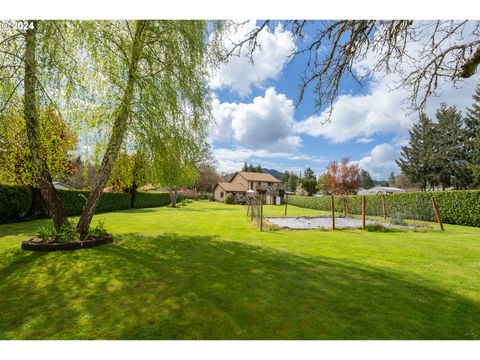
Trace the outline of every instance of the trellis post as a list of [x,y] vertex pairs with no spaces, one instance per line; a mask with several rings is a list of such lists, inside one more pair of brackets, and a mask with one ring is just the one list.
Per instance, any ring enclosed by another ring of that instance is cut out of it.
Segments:
[[362,230],[365,230],[365,221],[366,205],[366,198],[364,194],[362,197]]
[[382,193],[381,196],[382,201],[382,205],[383,217],[385,221],[387,216],[386,210],[385,201],[385,194]]
[[335,230],[335,210],[334,199],[334,195],[331,195],[331,205],[332,221],[332,229]]
[[443,223],[442,222],[438,208],[435,197],[432,197],[432,203],[436,218],[441,230],[444,231]]

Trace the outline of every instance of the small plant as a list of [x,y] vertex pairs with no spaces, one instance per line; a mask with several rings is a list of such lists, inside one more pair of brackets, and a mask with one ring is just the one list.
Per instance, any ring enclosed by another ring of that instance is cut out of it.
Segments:
[[106,229],[105,224],[103,219],[101,219],[94,227],[90,227],[87,234],[87,239],[93,238],[96,237],[101,237],[107,235],[108,233]]
[[53,224],[49,224],[47,225],[41,226],[38,231],[38,237],[42,239],[44,241],[54,241],[57,235],[57,232]]
[[377,223],[373,224],[369,224],[365,225],[365,230],[371,232],[394,232],[395,230],[396,229],[389,228],[384,226],[384,225]]
[[68,224],[69,225],[65,224],[61,226],[60,230],[57,234],[56,239],[57,242],[61,242],[62,243],[75,241],[79,239],[79,235],[76,230],[75,226]]
[[234,195],[232,193],[228,193],[225,198],[225,204],[234,204]]
[[186,206],[188,202],[186,199],[183,199],[181,200],[179,205],[182,206]]
[[390,219],[390,224],[393,225],[405,226],[409,225],[405,222],[405,217],[403,213],[399,212],[395,212],[391,214]]

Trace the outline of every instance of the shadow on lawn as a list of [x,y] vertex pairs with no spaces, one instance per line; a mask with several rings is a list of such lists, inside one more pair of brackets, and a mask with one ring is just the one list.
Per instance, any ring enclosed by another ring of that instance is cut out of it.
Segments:
[[324,258],[308,258],[236,242],[228,242],[209,237],[187,237],[174,234],[152,237],[129,234],[116,237],[115,244],[80,251],[34,255],[16,251],[10,262],[0,270],[0,338],[191,339],[459,339],[480,338],[480,306],[421,280],[415,283],[383,268],[370,267],[346,261],[342,262]]

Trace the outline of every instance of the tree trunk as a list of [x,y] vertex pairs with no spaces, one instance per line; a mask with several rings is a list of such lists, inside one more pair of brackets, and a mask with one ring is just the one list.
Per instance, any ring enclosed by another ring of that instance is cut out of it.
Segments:
[[135,202],[137,186],[134,181],[129,191],[130,195],[130,208],[134,208],[135,206]]
[[176,187],[175,189],[170,188],[172,189],[169,189],[169,193],[171,201],[171,207],[175,208],[176,207],[177,197],[178,195]]
[[99,200],[112,169],[113,164],[120,148],[127,128],[128,118],[130,113],[131,103],[141,52],[144,45],[144,32],[146,21],[138,20],[134,37],[130,62],[127,82],[122,100],[117,110],[110,138],[97,176],[92,190],[86,202],[77,226],[77,230],[83,240],[87,232]]
[[65,209],[52,182],[52,179],[47,166],[45,160],[42,156],[41,145],[39,139],[40,125],[39,127],[36,93],[36,38],[38,22],[33,21],[33,29],[26,30],[25,35],[25,54],[24,93],[24,113],[28,142],[32,160],[34,175],[50,216],[57,231],[63,224],[68,224],[68,220]]

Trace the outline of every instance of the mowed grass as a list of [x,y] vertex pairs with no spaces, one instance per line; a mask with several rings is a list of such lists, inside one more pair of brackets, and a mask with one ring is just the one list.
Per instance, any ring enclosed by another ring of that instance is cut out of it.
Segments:
[[[245,207],[200,201],[178,209],[167,208],[141,209],[98,215],[95,220],[104,219],[107,227],[114,235],[114,244],[71,252],[37,253],[20,251],[21,241],[33,235],[38,227],[48,220],[41,220],[0,226],[0,339],[480,339],[480,228],[445,225],[446,231],[377,233],[358,230],[326,231],[279,231],[259,232],[245,215]],[[315,215],[321,212],[289,206],[289,215]],[[283,206],[266,206],[265,216],[283,215]]]

